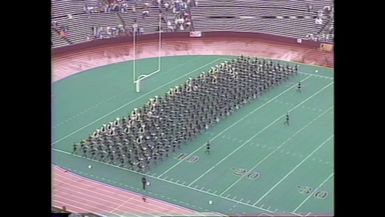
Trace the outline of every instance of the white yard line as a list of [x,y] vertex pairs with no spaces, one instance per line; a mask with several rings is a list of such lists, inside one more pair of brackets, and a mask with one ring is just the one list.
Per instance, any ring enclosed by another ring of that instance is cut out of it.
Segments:
[[[127,90],[115,95],[114,95],[106,99],[101,101],[94,105],[89,107],[86,109],[71,116],[72,117],[67,118],[59,123],[58,123],[52,127],[54,129],[77,117],[81,114],[85,113],[94,108],[96,108],[100,105],[107,102],[108,101],[112,100],[112,99],[127,93],[128,92],[133,91],[131,90]],[[184,66],[185,63],[182,63],[175,65],[166,71],[170,71],[180,67],[180,66]],[[193,60],[192,58],[190,61]]]
[[[283,142],[271,152],[266,156],[250,169],[250,171],[252,171],[263,162],[273,154],[285,144],[293,138],[299,133],[303,131],[306,128],[325,114],[334,107],[332,106],[326,110],[308,123],[303,127],[290,136],[290,137]],[[239,177],[237,181],[236,181],[223,191],[220,195],[222,195],[230,189],[236,184],[243,179],[245,175],[244,175],[240,177]]]
[[[334,174],[334,172],[333,172],[318,186],[315,190],[314,188],[314,192],[318,191]],[[310,193],[312,194],[309,194],[307,198],[292,211],[294,214],[310,197],[314,194]]]
[[206,64],[195,69],[194,70],[187,73],[160,86],[128,102],[108,113],[95,120],[88,124],[76,130],[57,140],[50,144],[52,145],[57,143],[65,139],[74,134],[87,127],[108,116],[132,103],[150,94],[151,94],[167,85],[171,84],[171,83],[180,79],[200,69],[217,61],[222,59],[223,58],[218,58]]
[[309,158],[325,144],[335,135],[332,135],[329,137],[323,142],[314,150],[306,157],[297,165],[291,170],[283,177],[270,189],[253,204],[254,205],[255,205],[261,201],[264,198],[272,191],[282,182],[292,173],[300,166]]
[[304,72],[298,72],[299,74],[310,75],[316,77],[327,79],[332,80],[334,80],[334,78],[332,77],[322,75],[318,75]]
[[[213,166],[207,170],[201,175],[194,180],[188,185],[190,186],[212,170],[218,165],[228,158],[229,157],[234,153],[240,149],[257,136],[268,128],[274,124],[278,121],[282,119],[286,114],[283,114],[276,119],[264,128],[256,133],[242,144],[235,149],[230,153],[219,161]],[[290,112],[297,108],[310,99],[316,95],[321,92],[328,87],[334,83],[332,82],[330,83],[319,90],[306,99],[289,110],[288,112]]]
[[70,152],[65,151],[58,149],[53,148],[52,150],[76,157],[85,159],[91,161],[117,168],[123,170],[127,171],[141,175],[144,175],[151,178],[162,181],[172,184],[176,185],[193,190],[199,192],[207,194],[213,196],[223,199],[240,204],[244,205],[271,213],[271,211],[263,208],[246,203],[228,198],[222,196],[206,191],[205,191],[195,188],[189,186],[174,182],[161,178],[147,174],[131,170],[124,168],[118,167],[118,166],[95,160],[86,158],[81,156],[71,154]]
[[[296,84],[294,85],[293,85],[278,95],[272,98],[266,102],[238,120],[220,132],[215,136],[210,139],[211,142],[220,136],[225,132],[239,123],[255,112],[269,103],[273,101],[280,96],[287,92],[293,88],[297,86],[297,84]],[[184,161],[178,161],[178,162],[165,171],[157,177],[161,177],[162,176],[183,162]],[[200,149],[206,145],[207,144],[203,144],[187,156],[186,157],[186,158],[190,157],[200,150]],[[302,82],[310,78],[312,76],[308,76],[304,79],[300,81]]]

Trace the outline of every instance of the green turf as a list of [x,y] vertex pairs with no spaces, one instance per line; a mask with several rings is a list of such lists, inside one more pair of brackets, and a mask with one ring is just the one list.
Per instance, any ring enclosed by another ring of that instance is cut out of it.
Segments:
[[[156,95],[163,95],[169,88],[182,83],[189,77],[193,77],[230,57],[224,56],[178,56],[162,58],[162,71],[147,79],[142,84],[142,92],[136,93],[132,84],[132,62],[120,63],[89,70],[54,83],[53,116],[53,163],[89,178],[122,188],[141,193],[199,211],[212,211],[229,214],[286,213],[294,212],[303,214],[312,213],[333,215],[333,107],[333,71],[327,68],[301,65],[300,74],[268,92],[258,99],[244,106],[237,112],[223,120],[198,137],[156,166],[147,174],[152,184],[146,192],[141,192],[141,174],[71,155],[72,144],[85,138],[95,129],[117,117],[129,114],[133,108],[141,106],[150,98]],[[138,60],[136,67],[143,74],[156,70],[157,58]],[[244,169],[259,175],[256,179],[234,175],[234,169]],[[182,153],[200,158],[197,162],[182,161],[175,158]],[[299,193],[299,186],[308,186],[312,188],[312,193]],[[205,144],[210,139],[212,146],[210,155],[204,152]],[[290,126],[284,126],[284,115],[290,110]],[[296,92],[296,83],[302,79],[303,93]],[[326,198],[315,198],[318,191],[327,192]],[[213,201],[212,205],[207,204],[209,200]],[[92,169],[88,169],[89,164],[93,165]]]

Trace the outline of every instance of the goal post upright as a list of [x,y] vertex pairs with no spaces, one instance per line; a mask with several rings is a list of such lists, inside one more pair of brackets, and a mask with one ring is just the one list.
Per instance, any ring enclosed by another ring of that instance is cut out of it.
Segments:
[[160,72],[161,68],[161,46],[162,41],[161,32],[162,34],[161,26],[161,21],[162,15],[163,14],[159,13],[159,23],[158,45],[158,69],[150,73],[145,75],[140,75],[136,80],[136,31],[137,33],[136,28],[134,28],[133,43],[133,82],[135,85],[136,92],[140,92],[140,81],[156,73]]
[[133,36],[133,81],[135,85],[136,82],[136,64],[135,66],[136,62],[136,30],[134,27]]
[[158,71],[160,71],[161,63],[161,57],[160,59],[161,55],[160,53],[161,49],[161,31],[162,33],[161,26],[161,21],[162,15],[163,14],[159,13],[159,30],[158,45]]

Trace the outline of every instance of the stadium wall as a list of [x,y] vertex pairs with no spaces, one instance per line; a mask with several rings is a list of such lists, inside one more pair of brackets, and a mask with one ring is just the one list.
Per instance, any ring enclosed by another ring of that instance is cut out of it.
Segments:
[[[234,32],[230,32],[224,31],[222,32],[203,32],[201,37],[208,38],[224,37],[229,38],[237,38],[241,39],[248,38],[269,40],[283,43],[288,44],[292,44],[299,45],[296,38],[292,38],[274,35],[261,33],[254,33]],[[88,48],[127,42],[130,43],[132,42],[132,37],[128,36],[122,36],[124,37],[111,38],[109,39],[95,40],[88,42],[72,45],[64,46],[66,47],[53,48],[52,53],[53,55],[76,51]],[[162,39],[177,39],[190,38],[190,32],[174,32],[170,33],[166,32],[167,33],[162,33]],[[137,37],[137,42],[149,41],[158,39],[158,34],[148,34]],[[319,48],[321,43],[313,41],[306,40],[302,40],[301,46],[309,48]],[[200,39],[196,38],[198,40]]]

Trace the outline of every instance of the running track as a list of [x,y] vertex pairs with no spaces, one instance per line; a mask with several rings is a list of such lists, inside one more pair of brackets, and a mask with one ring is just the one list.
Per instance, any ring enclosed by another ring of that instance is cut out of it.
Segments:
[[59,208],[65,206],[68,211],[76,213],[92,213],[103,216],[111,216],[116,217],[129,214],[129,216],[148,216],[153,215],[158,216],[167,214],[168,215],[181,215],[196,214],[195,211],[159,200],[147,197],[146,198],[146,202],[143,202],[141,195],[114,187],[68,172],[57,166],[53,165],[52,170],[52,205]]

